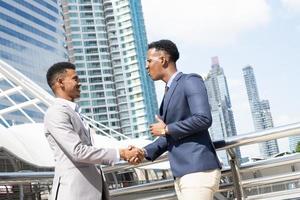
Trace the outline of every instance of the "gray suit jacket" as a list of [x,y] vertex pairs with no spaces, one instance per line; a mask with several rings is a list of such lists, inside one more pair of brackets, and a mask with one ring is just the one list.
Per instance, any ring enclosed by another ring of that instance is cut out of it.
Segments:
[[55,175],[53,183],[51,199],[60,200],[105,200],[109,199],[108,190],[103,177],[102,171],[96,168],[94,164],[112,164],[116,158],[118,152],[116,149],[98,148],[92,146],[89,131],[84,126],[78,114],[62,99],[56,99],[54,105],[50,106],[45,115],[44,122],[45,130],[45,134],[50,146],[54,153],[55,163]]

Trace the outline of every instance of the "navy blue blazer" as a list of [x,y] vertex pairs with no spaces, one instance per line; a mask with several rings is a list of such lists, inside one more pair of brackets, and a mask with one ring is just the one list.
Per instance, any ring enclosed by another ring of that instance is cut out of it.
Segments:
[[206,89],[202,78],[196,74],[188,74],[178,73],[174,79],[162,102],[160,112],[161,117],[168,126],[168,134],[164,137],[160,137],[152,143],[144,147],[146,151],[146,159],[153,161],[162,154],[167,151],[169,151],[168,156],[172,172],[174,177],[181,177],[186,174],[216,169],[221,167],[214,147],[209,134],[208,129],[211,126],[212,120]]

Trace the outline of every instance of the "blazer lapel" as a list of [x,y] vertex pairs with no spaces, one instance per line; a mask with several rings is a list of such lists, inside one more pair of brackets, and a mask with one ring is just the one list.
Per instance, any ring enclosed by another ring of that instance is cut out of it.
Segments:
[[159,111],[160,116],[164,115],[163,114],[163,107],[164,103],[165,95],[164,96],[160,106]]
[[[79,123],[82,127],[83,125],[83,129],[86,136],[90,139],[91,139],[89,132],[90,131],[85,128],[83,119],[81,119],[81,116],[80,118],[79,113],[77,114],[75,110],[74,110],[66,103],[57,99],[56,103],[60,104],[68,109],[68,110],[73,116],[74,114],[76,119],[77,118],[80,123]],[[75,126],[78,124],[74,124]]]
[[166,120],[167,110],[169,104],[172,96],[173,96],[175,90],[178,84],[178,80],[179,80],[183,73],[181,72],[177,74],[175,78],[174,78],[168,91],[164,97],[163,101],[161,106],[163,107],[162,111],[162,115],[161,115],[163,119],[164,122]]
[[91,139],[90,135],[90,131],[89,128],[85,128],[89,126],[84,124],[85,123],[86,123],[82,117],[80,117],[80,113],[78,114],[74,111],[79,120],[80,120],[81,124],[84,128],[83,127],[84,131],[84,132],[89,139]]

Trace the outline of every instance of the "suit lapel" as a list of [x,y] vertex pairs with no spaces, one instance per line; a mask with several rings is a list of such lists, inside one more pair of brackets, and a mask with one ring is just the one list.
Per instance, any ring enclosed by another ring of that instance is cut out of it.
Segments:
[[159,111],[160,116],[164,115],[163,114],[163,107],[164,103],[165,95],[164,96],[160,106]]
[[178,84],[178,81],[183,74],[182,72],[181,72],[177,74],[175,78],[174,78],[168,91],[164,97],[163,101],[161,106],[163,107],[162,110],[162,115],[161,115],[164,121],[166,120],[166,117],[169,104],[171,99]]
[[75,113],[77,112],[71,108],[66,102],[62,101],[61,102],[58,98],[56,101],[56,103],[60,104],[68,109],[68,110],[71,114],[72,115],[74,116],[75,114],[75,118],[80,122],[76,124],[74,124],[74,126],[78,126],[79,123],[82,127],[83,125],[83,129],[85,134],[89,139],[91,138],[89,132],[90,131],[85,128],[83,119],[80,118],[79,114]]

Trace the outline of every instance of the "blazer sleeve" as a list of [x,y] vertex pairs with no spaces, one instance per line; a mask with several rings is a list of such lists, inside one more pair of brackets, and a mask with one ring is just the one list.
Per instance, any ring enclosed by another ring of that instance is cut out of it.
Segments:
[[49,134],[52,136],[59,147],[70,159],[76,162],[88,163],[93,164],[112,164],[117,161],[117,149],[111,148],[113,149],[105,148],[98,148],[90,146],[83,144],[77,132],[75,132],[71,121],[71,117],[69,113],[62,107],[56,107],[56,109],[52,109],[46,113],[44,123],[45,123],[45,127]]
[[144,148],[146,151],[145,159],[153,161],[165,152],[167,151],[167,142],[166,137],[159,137],[159,138],[155,140],[155,141],[144,147]]
[[190,74],[185,78],[181,84],[184,84],[183,87],[185,97],[186,97],[189,108],[184,108],[190,110],[191,116],[183,120],[175,122],[168,124],[168,129],[169,133],[173,138],[178,140],[190,135],[201,132],[201,131],[206,130],[210,127],[212,123],[212,119],[208,99],[206,88],[204,83],[202,79],[199,75],[194,74]]

